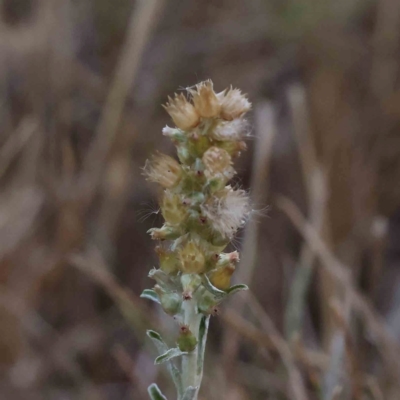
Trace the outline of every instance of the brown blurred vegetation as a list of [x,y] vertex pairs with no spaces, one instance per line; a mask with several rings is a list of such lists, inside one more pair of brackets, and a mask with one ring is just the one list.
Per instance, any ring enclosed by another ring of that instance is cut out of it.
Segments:
[[156,189],[144,182],[140,168],[155,149],[172,154],[174,149],[160,133],[169,120],[161,105],[170,93],[210,77],[218,90],[234,84],[248,94],[254,106],[249,150],[239,162],[240,179],[258,211],[235,245],[243,250],[238,280],[249,282],[251,294],[236,296],[212,322],[202,399],[214,400],[275,399],[354,399],[400,399],[400,69],[400,2],[393,0],[135,0],[0,0],[0,398],[9,400],[70,399],[101,400],[146,399],[146,386],[156,379],[172,399],[173,392],[162,368],[153,366],[154,350],[145,338],[145,329],[156,326],[172,344],[175,335],[174,324],[138,295],[152,283],[145,276],[156,260],[147,230],[159,223]]

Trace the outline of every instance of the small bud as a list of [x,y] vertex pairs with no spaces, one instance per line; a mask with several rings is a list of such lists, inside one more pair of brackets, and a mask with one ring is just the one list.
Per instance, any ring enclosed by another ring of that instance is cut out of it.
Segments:
[[210,272],[209,277],[210,280],[213,285],[217,288],[221,290],[228,290],[231,284],[231,278],[235,270],[235,268],[233,264],[229,264],[225,266],[217,269]]
[[246,150],[247,149],[247,145],[242,141],[222,141],[218,143],[218,147],[227,151],[230,156],[234,158],[240,156],[241,152]]
[[221,253],[217,262],[217,266],[220,267],[222,267],[239,261],[239,253],[236,251],[229,253]]
[[182,170],[178,162],[171,157],[164,154],[159,153],[154,155],[151,160],[147,160],[143,170],[147,180],[158,183],[167,188],[175,187],[180,180],[182,176]]
[[169,225],[168,224],[164,224],[161,228],[152,228],[148,230],[148,232],[153,240],[171,240],[176,239],[180,236],[181,232],[180,230]]
[[189,300],[191,299],[194,292],[198,289],[202,282],[200,276],[196,274],[183,274],[181,277],[181,281],[183,292],[183,299],[185,300]]
[[178,272],[179,268],[179,261],[175,253],[171,251],[165,249],[160,246],[157,246],[156,251],[157,255],[158,253],[159,259],[160,269],[164,272],[169,275],[174,275]]
[[230,121],[241,116],[247,112],[251,109],[251,104],[245,96],[241,92],[239,89],[234,89],[230,88],[227,93],[223,92],[218,96],[221,102],[221,115],[223,119]]
[[164,218],[167,223],[174,226],[182,223],[186,219],[187,215],[187,209],[182,203],[181,197],[179,195],[166,190],[163,197],[161,208],[162,214]]
[[160,300],[161,305],[163,309],[166,313],[170,315],[174,315],[178,313],[180,310],[182,301],[180,296],[178,293],[174,292],[168,292],[164,290],[158,285],[154,286],[154,290],[157,294]]
[[206,168],[205,173],[206,177],[210,179],[213,178],[218,178],[222,179],[227,180],[231,179],[234,175],[235,171],[232,166],[232,160],[228,152],[220,148],[213,146],[208,149],[203,155],[202,160]]
[[173,120],[177,127],[183,130],[188,130],[197,126],[200,121],[199,116],[194,106],[189,102],[182,93],[179,95],[175,94],[175,98],[168,97],[168,103],[164,107]]
[[179,258],[181,262],[181,269],[184,274],[199,274],[204,272],[205,266],[205,257],[203,252],[197,244],[192,241],[185,244],[179,251]]
[[213,84],[211,80],[207,80],[196,85],[196,90],[192,89],[187,90],[193,95],[193,102],[197,112],[201,117],[208,118],[218,116],[220,112],[221,108],[220,103],[213,89]]
[[155,280],[157,284],[164,288],[167,288],[172,287],[173,283],[169,276],[163,271],[160,269],[152,268],[149,272],[148,277]]
[[196,347],[198,342],[195,336],[193,335],[188,326],[184,325],[182,325],[180,329],[180,334],[177,340],[177,344],[180,350],[185,352],[189,352],[193,351]]
[[194,157],[191,155],[187,147],[188,146],[180,145],[177,148],[177,154],[180,161],[184,164],[189,164],[192,162],[193,162]]
[[246,120],[242,118],[238,119],[231,121],[223,121],[219,122],[213,130],[211,130],[210,135],[213,139],[221,141],[239,141],[244,135],[247,129],[247,125],[248,125]]
[[183,143],[186,141],[186,137],[185,133],[181,130],[176,128],[172,128],[168,126],[165,126],[162,130],[162,134],[165,136],[170,138],[173,142],[178,143]]
[[208,315],[212,314],[218,302],[217,301],[213,295],[209,292],[205,290],[204,291],[199,297],[198,304],[198,308],[201,313]]

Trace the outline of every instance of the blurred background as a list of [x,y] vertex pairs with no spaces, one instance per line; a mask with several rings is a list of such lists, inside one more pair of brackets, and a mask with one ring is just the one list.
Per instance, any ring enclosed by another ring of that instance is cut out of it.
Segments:
[[160,132],[171,121],[161,106],[171,94],[205,79],[212,79],[218,92],[231,85],[242,89],[253,103],[248,149],[237,162],[240,185],[249,191],[256,213],[233,245],[243,253],[236,280],[250,284],[251,292],[237,295],[221,307],[220,315],[212,319],[201,400],[400,399],[400,2],[393,0],[29,0],[0,0],[0,400],[104,400],[147,399],[146,386],[156,380],[171,400],[175,394],[163,367],[154,366],[155,350],[144,334],[147,328],[157,328],[173,344],[177,327],[148,301],[138,298],[142,290],[153,285],[146,273],[158,262],[147,229],[161,224],[157,203],[158,191],[141,177],[141,167],[155,149],[174,155],[174,147]]

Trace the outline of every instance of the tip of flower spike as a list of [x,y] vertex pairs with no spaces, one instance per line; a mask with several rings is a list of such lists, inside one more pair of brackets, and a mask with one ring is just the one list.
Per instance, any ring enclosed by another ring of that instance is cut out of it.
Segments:
[[204,118],[209,118],[218,116],[221,110],[221,105],[219,100],[216,94],[213,89],[213,84],[211,80],[207,80],[200,83],[195,86],[195,89],[188,89],[188,91],[192,96],[193,102],[196,110],[199,115]]

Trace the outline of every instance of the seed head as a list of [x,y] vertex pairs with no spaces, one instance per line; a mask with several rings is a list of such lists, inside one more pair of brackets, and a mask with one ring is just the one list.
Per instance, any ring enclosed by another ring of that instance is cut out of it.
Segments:
[[154,155],[151,160],[147,160],[143,170],[147,180],[158,183],[167,188],[171,188],[177,185],[181,178],[182,174],[182,170],[179,163],[171,157],[164,154],[159,153]]
[[207,118],[214,117],[219,115],[221,109],[221,105],[213,89],[213,84],[211,80],[207,80],[196,85],[196,89],[190,89],[188,90],[192,96],[194,105],[196,110],[201,117]]
[[245,96],[241,92],[239,89],[230,88],[226,93],[224,92],[220,93],[219,95],[221,103],[221,117],[226,120],[230,121],[241,116],[247,112],[251,109],[251,104]]
[[163,106],[173,120],[177,127],[183,130],[188,130],[197,126],[200,121],[199,115],[194,106],[189,102],[182,93],[179,95],[175,94],[174,98],[168,97],[168,101],[166,105]]

